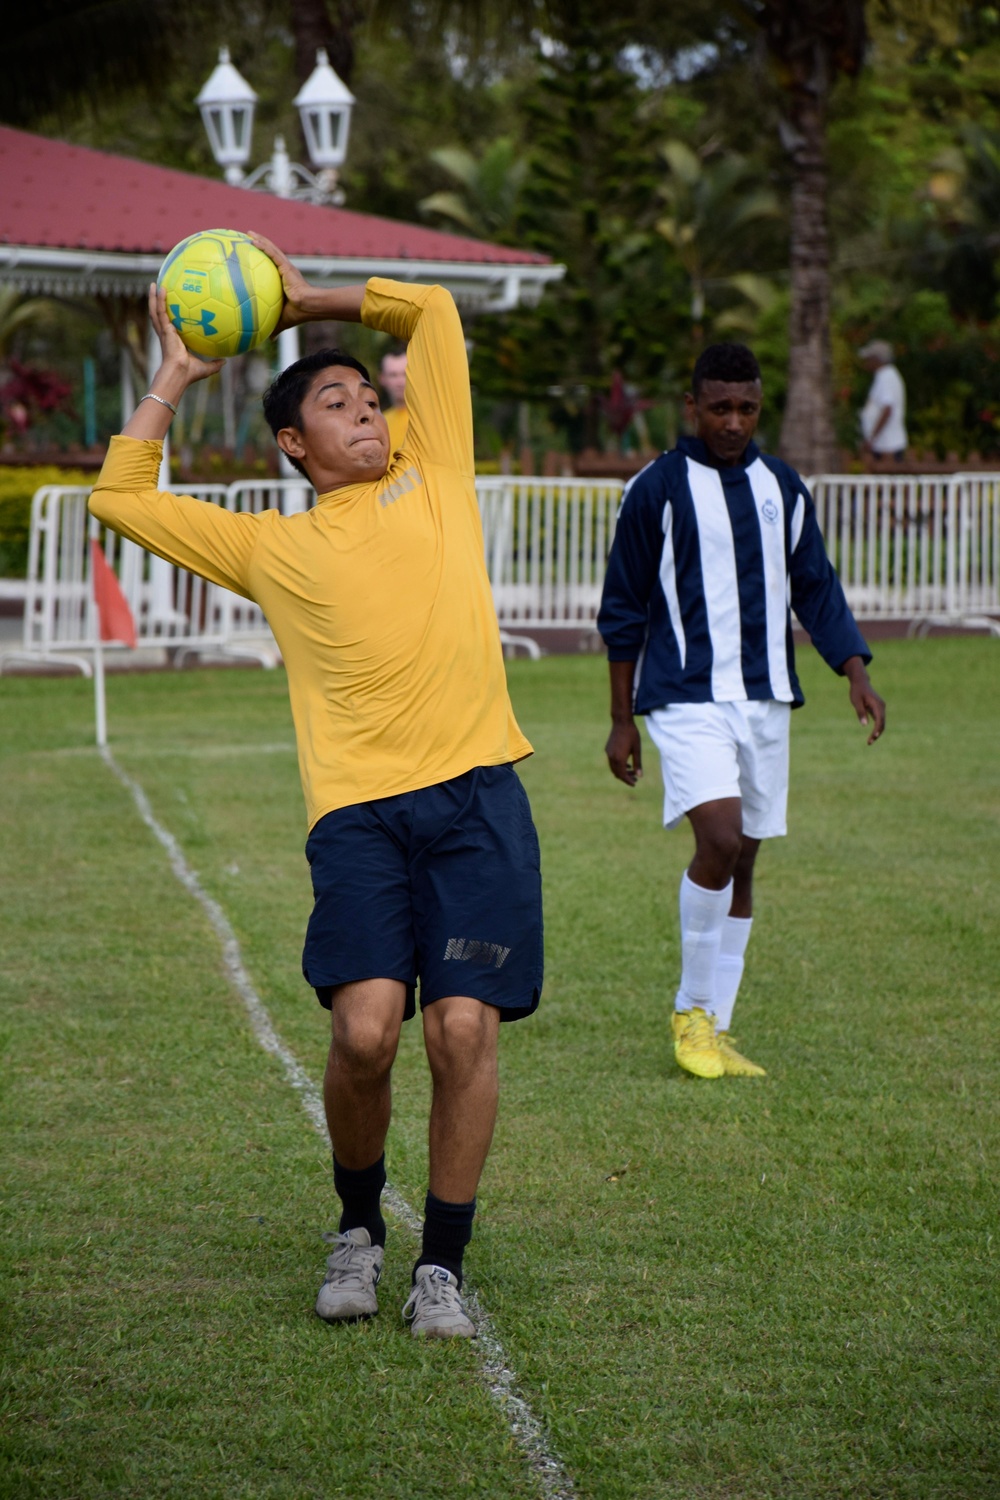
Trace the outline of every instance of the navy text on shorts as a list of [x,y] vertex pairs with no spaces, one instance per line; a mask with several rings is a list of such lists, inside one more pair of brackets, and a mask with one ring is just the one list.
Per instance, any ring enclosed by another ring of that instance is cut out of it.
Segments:
[[477,768],[435,786],[337,809],[318,820],[306,843],[315,899],[303,952],[303,974],[328,1009],[333,987],[370,978],[397,979],[407,985],[406,1018],[415,1012],[415,987],[419,979],[421,1008],[449,995],[466,995],[498,1008],[504,1021],[522,1018],[536,1010],[542,988],[543,948],[539,845],[526,794],[512,764]]

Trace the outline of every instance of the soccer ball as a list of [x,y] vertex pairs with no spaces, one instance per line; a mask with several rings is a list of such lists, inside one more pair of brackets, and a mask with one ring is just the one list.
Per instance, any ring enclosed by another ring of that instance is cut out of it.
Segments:
[[167,256],[159,271],[158,286],[165,288],[168,315],[188,349],[204,358],[227,358],[248,352],[270,337],[279,319],[283,302],[282,282],[277,267],[243,232],[221,229],[193,234],[179,243]]

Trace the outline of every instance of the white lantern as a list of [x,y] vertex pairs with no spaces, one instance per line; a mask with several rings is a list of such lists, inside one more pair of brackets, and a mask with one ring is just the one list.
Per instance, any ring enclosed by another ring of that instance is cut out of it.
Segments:
[[257,100],[256,93],[231,63],[228,48],[221,48],[217,66],[196,98],[216,162],[225,168],[226,181],[237,186],[243,179],[243,169],[250,157],[254,108]]
[[316,67],[293,101],[299,112],[308,152],[315,167],[325,171],[338,169],[346,158],[351,112],[355,98],[330,65],[324,49],[317,51]]

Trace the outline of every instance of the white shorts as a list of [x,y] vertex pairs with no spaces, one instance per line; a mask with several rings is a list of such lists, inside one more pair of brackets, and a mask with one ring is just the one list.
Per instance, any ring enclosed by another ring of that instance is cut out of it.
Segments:
[[671,705],[646,715],[647,730],[661,756],[664,787],[664,826],[674,829],[691,808],[722,798],[741,798],[744,834],[757,840],[785,835],[789,769],[790,704],[769,700]]

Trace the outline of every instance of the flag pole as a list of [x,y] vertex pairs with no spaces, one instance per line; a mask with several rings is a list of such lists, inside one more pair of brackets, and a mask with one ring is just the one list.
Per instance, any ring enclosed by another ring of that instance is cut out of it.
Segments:
[[106,700],[105,685],[104,656],[100,634],[99,624],[95,646],[94,667],[96,742],[99,749],[107,746]]
[[99,541],[92,537],[90,544],[91,577],[93,598],[97,616],[94,665],[96,738],[99,749],[107,745],[106,703],[103,640],[120,641],[134,649],[138,643],[135,621],[117,578],[108,563]]

